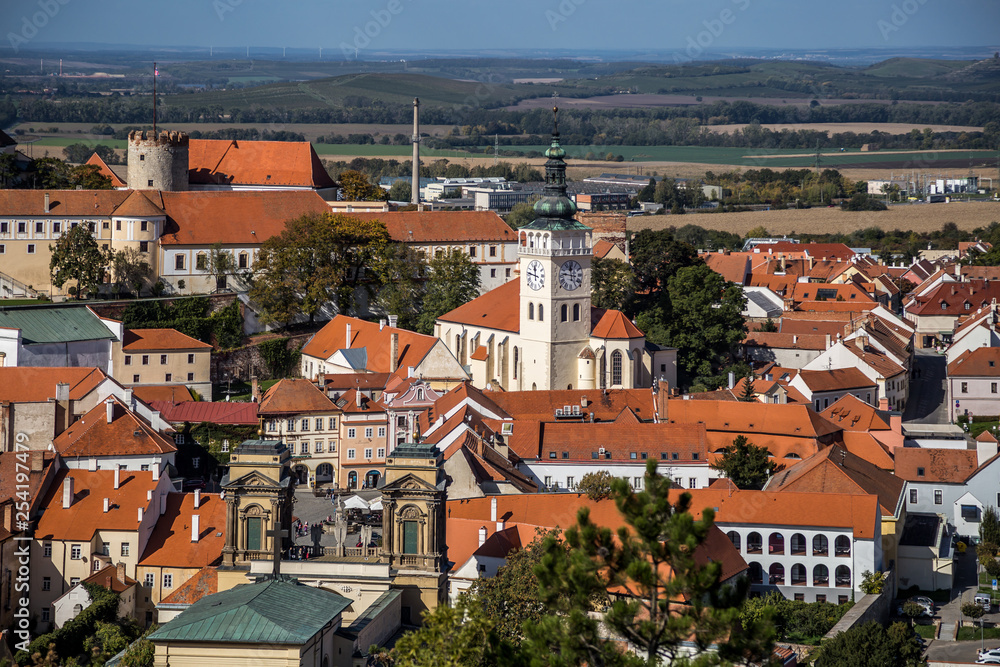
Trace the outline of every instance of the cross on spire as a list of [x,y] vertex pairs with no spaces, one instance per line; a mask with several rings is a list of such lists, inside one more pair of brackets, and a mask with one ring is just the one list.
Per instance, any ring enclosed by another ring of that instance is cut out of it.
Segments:
[[281,548],[283,539],[289,537],[289,531],[285,529],[276,528],[265,532],[266,536],[272,538],[273,552],[273,568],[272,573],[276,579],[280,574]]

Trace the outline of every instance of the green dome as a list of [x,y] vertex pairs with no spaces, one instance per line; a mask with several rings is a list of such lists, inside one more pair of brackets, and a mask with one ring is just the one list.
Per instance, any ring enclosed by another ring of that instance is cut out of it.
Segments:
[[573,201],[565,197],[556,197],[546,196],[536,202],[533,207],[535,212],[539,217],[558,218],[571,218],[577,211],[577,207]]
[[548,158],[553,159],[560,159],[565,157],[566,153],[561,147],[557,140],[553,140],[549,148],[545,151],[544,155]]

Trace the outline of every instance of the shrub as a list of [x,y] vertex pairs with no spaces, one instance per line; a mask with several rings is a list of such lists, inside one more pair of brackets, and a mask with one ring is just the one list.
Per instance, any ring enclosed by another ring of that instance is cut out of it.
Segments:
[[583,476],[578,484],[577,491],[584,494],[590,499],[596,501],[602,500],[610,497],[611,493],[611,484],[615,477],[605,470],[588,473]]

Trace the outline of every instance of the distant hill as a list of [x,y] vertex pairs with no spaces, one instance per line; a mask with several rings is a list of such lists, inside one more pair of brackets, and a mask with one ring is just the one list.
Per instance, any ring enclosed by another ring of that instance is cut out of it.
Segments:
[[964,68],[970,65],[972,61],[950,60],[936,60],[912,58],[893,58],[882,62],[874,64],[862,71],[867,75],[882,77],[931,78],[948,74]]

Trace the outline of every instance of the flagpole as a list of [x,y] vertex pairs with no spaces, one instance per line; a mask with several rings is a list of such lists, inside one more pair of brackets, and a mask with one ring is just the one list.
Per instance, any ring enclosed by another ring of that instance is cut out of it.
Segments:
[[157,133],[156,126],[156,90],[157,68],[155,60],[154,62],[154,70],[153,93],[153,133],[155,138]]

